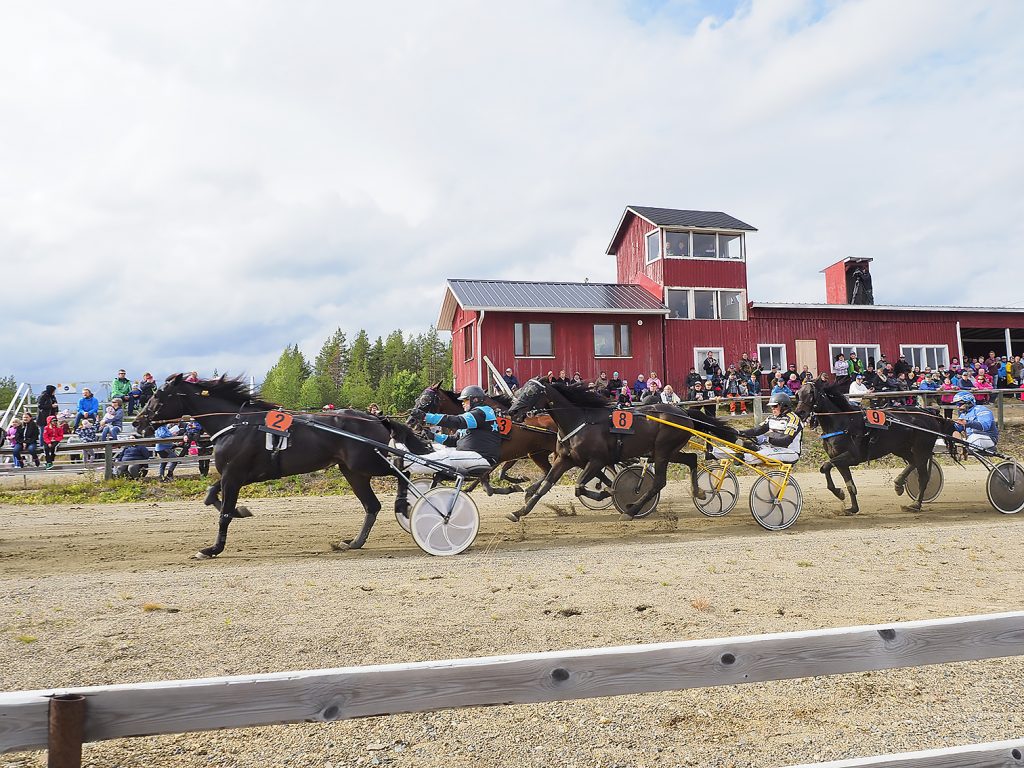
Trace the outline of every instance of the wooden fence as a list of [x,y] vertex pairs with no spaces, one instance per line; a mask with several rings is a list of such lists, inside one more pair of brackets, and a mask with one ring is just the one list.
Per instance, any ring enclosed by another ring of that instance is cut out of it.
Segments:
[[[0,693],[0,753],[49,747],[52,768],[79,766],[82,743],[137,736],[359,718],[457,708],[559,701],[832,675],[1024,655],[1024,611],[980,616],[636,646],[538,653],[534,654],[69,689]],[[1022,766],[1022,740],[832,763],[828,766]]]
[[[154,454],[152,458],[126,461],[118,461],[115,457],[122,447],[133,445],[173,444],[176,451],[182,444],[181,436],[170,438],[130,438],[107,441],[85,442],[62,442],[57,449],[57,456],[82,455],[83,459],[57,463],[51,470],[28,466],[17,468],[10,464],[0,464],[0,477],[17,474],[27,477],[35,475],[94,472],[102,471],[105,480],[113,479],[115,467],[146,464],[173,463],[179,466],[196,466],[202,461],[212,462],[212,453],[208,452],[199,456],[175,456],[164,459]],[[8,446],[0,447],[0,456],[10,456],[12,451]],[[95,458],[86,459],[84,452],[89,451]],[[22,460],[27,460],[30,456],[22,451]],[[208,440],[204,445],[204,451],[209,444]],[[37,453],[43,454],[41,446]]]

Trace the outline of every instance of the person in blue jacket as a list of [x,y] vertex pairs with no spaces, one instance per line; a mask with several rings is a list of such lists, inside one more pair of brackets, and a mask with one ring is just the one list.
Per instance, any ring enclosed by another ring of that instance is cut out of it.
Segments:
[[98,421],[99,402],[89,388],[83,388],[83,396],[78,402],[76,419],[74,423],[73,430],[77,430],[80,423],[83,418],[87,418],[93,421],[94,423]]
[[985,406],[978,405],[973,394],[966,391],[960,391],[955,394],[952,401],[959,412],[958,417],[954,419],[958,427],[953,436],[967,441],[972,446],[982,449],[993,449],[998,441],[998,428],[991,410]]
[[486,394],[481,387],[473,385],[464,388],[459,396],[465,412],[458,416],[435,413],[412,412],[414,416],[422,416],[427,425],[457,430],[455,435],[436,434],[434,440],[441,444],[436,451],[421,457],[409,456],[405,464],[410,471],[432,473],[434,469],[416,460],[422,458],[443,464],[459,471],[471,471],[485,469],[497,465],[500,454],[502,439],[500,434],[496,415],[492,408],[484,403]]

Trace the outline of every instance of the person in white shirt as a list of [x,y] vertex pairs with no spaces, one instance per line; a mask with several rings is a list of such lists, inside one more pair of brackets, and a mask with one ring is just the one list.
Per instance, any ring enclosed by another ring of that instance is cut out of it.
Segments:
[[868,394],[872,391],[864,384],[864,374],[857,374],[854,381],[850,384],[849,397],[850,402],[861,407],[861,399],[859,396]]

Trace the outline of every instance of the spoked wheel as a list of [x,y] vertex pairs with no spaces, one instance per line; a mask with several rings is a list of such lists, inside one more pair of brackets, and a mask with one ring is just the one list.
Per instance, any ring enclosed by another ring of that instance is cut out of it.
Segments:
[[996,510],[1004,514],[1014,514],[1024,508],[1024,466],[1012,460],[1002,462],[991,469],[986,482],[986,490],[989,501]]
[[778,498],[779,487],[786,474],[778,469],[766,473],[769,477],[759,477],[752,486],[750,493],[750,508],[755,521],[767,530],[774,531],[784,530],[792,526],[797,520],[802,508],[802,492],[795,478],[791,474],[782,497]]
[[[420,494],[424,494],[431,489],[432,480],[428,479],[419,479],[411,482],[410,485],[416,487]],[[396,510],[395,515],[397,521],[401,528],[407,533],[411,533],[411,526],[410,517],[403,515]],[[414,494],[410,493],[411,503],[409,507],[410,515],[415,504],[419,501],[419,497]]]
[[[639,466],[629,466],[619,472],[612,484],[612,499],[615,507],[621,514],[628,514],[627,509],[649,491],[655,483],[653,471],[649,470],[642,471]],[[633,517],[638,518],[645,517],[654,511],[660,498],[660,492],[652,497]]]
[[[922,502],[927,503],[932,501],[939,496],[944,486],[944,480],[941,467],[933,457],[930,461],[930,471],[929,478]],[[908,495],[912,500],[917,501],[920,495],[920,483],[917,470],[910,472],[906,479],[905,488]]]
[[739,493],[739,485],[737,477],[731,467],[725,466],[720,462],[710,462],[698,469],[696,481],[697,487],[705,493],[704,501],[693,496],[694,505],[701,513],[710,517],[719,517],[727,515],[737,504]]
[[[610,494],[608,498],[601,500],[596,500],[582,495],[577,497],[581,504],[589,509],[597,511],[607,509],[614,503],[614,499]],[[587,490],[596,491],[610,491],[612,486],[607,486],[601,481],[600,477],[594,477],[582,486]],[[613,482],[619,471],[619,467],[607,467],[602,470]]]
[[[436,556],[448,556],[460,554],[471,546],[479,530],[479,513],[476,505],[470,496],[449,487],[439,487],[428,491],[414,505],[411,515],[411,533],[414,541],[423,551]],[[450,509],[452,514],[446,520]]]

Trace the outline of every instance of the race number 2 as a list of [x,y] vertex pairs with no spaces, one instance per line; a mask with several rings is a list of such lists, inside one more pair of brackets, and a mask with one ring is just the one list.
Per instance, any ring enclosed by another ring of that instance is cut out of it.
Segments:
[[614,410],[611,415],[611,431],[619,433],[632,433],[634,416],[632,412],[624,410]]
[[275,410],[267,413],[265,419],[265,426],[269,429],[276,431],[283,432],[287,431],[292,424],[293,418],[290,414],[280,411]]

